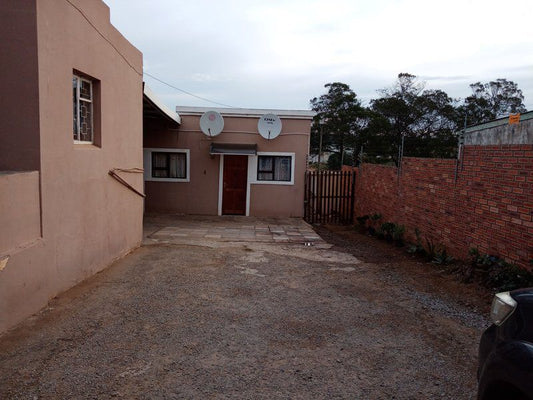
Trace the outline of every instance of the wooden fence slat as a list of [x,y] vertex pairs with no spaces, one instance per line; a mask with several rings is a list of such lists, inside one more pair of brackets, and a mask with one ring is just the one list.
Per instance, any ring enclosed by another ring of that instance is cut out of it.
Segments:
[[307,222],[312,223],[326,223],[349,224],[353,223],[353,218],[355,194],[355,171],[307,171],[305,176],[304,193],[305,197],[304,210],[304,217]]

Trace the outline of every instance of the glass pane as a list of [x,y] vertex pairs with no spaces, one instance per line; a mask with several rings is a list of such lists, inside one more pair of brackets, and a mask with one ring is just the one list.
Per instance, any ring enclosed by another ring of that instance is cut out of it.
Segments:
[[168,176],[168,172],[165,168],[164,170],[153,170],[152,172],[152,176],[154,177],[163,178],[167,178]]
[[291,175],[291,157],[276,157],[275,166],[275,173],[274,180],[279,181],[290,181]]
[[272,171],[273,167],[273,157],[261,156],[259,156],[258,163],[258,171]]
[[186,154],[182,153],[174,153],[170,155],[170,178],[186,178]]
[[91,83],[87,81],[81,80],[80,81],[80,98],[88,100],[92,100],[91,91]]
[[73,132],[74,140],[79,140],[78,133],[78,112],[77,91],[77,78],[73,77],[72,81],[73,95]]
[[168,153],[152,153],[152,177],[164,178],[168,178],[168,162],[167,164],[168,157]]
[[80,124],[79,140],[91,142],[93,137],[92,122],[92,104],[85,101],[80,101],[79,105],[80,109],[79,117],[80,119]]
[[156,168],[167,168],[167,154],[165,153],[152,153],[153,165]]
[[273,173],[271,172],[259,172],[258,175],[258,180],[262,180],[271,181],[273,180]]

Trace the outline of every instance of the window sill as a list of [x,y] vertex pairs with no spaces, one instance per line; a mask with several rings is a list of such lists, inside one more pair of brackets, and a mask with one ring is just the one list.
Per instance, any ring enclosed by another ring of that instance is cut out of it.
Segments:
[[77,149],[100,149],[101,147],[95,144],[90,142],[74,141],[74,147]]
[[152,182],[165,182],[182,183],[186,183],[190,182],[190,179],[188,178],[155,178],[151,177],[153,178],[145,178],[145,181]]
[[249,183],[251,184],[268,185],[284,185],[289,186],[294,185],[294,182],[292,181],[253,181]]

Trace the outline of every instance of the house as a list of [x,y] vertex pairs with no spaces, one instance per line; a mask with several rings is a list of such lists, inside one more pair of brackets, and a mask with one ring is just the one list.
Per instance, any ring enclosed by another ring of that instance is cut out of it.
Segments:
[[[144,133],[144,172],[146,199],[145,208],[147,212],[217,215],[240,215],[264,217],[302,217],[304,209],[304,178],[309,150],[310,126],[315,112],[309,111],[271,110],[227,108],[177,107],[176,111],[180,118],[180,126],[165,126],[145,118]],[[273,124],[277,118],[280,130],[277,136],[268,129],[261,134],[260,123]],[[219,131],[202,130],[201,121],[209,115],[213,121],[206,120],[208,125],[220,123]]]
[[1,61],[0,66],[0,225],[0,333],[42,308],[51,298],[105,267],[140,244],[142,236],[143,199],[142,158],[142,54],[123,37],[110,23],[109,9],[102,1],[70,0],[4,0],[0,3]]
[[[208,111],[216,123],[224,121],[219,133],[206,136],[199,125],[207,109],[180,106],[178,113],[166,108],[143,82],[143,55],[110,24],[110,9],[101,0],[5,0],[0,3],[0,23],[2,62],[0,66],[0,263],[0,333],[8,329],[45,306],[50,299],[104,268],[141,244],[143,211],[217,215],[228,214],[263,216],[302,216],[305,173],[312,113],[307,111],[224,109]],[[278,122],[279,131],[262,137],[257,123],[268,117],[267,123]]]

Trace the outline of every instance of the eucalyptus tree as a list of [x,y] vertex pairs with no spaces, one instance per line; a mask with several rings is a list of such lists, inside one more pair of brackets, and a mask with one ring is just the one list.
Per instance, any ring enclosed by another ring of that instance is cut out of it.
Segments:
[[310,103],[312,108],[316,113],[311,131],[311,149],[314,154],[318,154],[320,143],[320,137],[322,137],[322,150],[338,153],[340,157],[340,165],[343,164],[345,152],[348,148],[353,150],[364,123],[366,112],[356,94],[347,84],[339,82],[333,82],[325,85],[327,92],[318,97],[311,99]]
[[520,113],[527,112],[523,102],[524,98],[523,94],[515,82],[504,79],[499,79],[486,83],[477,82],[470,85],[473,94],[465,98],[464,102],[459,108],[459,115],[470,125],[482,123],[514,113]]
[[397,80],[393,86],[379,91],[382,96],[371,101],[371,109],[378,120],[369,124],[371,131],[368,135],[370,141],[389,144],[390,155],[395,160],[398,147],[405,138],[408,144],[409,155],[418,156],[452,156],[455,150],[455,133],[457,129],[457,114],[456,101],[450,97],[442,90],[425,90],[425,84],[414,75],[406,73],[400,73]]

